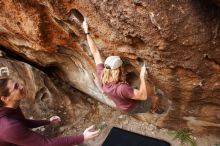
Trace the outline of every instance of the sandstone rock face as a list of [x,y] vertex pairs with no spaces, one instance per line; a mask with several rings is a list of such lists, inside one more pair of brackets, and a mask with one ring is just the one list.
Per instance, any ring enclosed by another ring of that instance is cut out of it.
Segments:
[[159,91],[163,93],[169,105],[166,114],[160,115],[156,115],[158,120],[150,121],[159,126],[177,129],[182,128],[189,128],[197,132],[220,134],[220,56],[220,38],[219,33],[220,10],[214,3],[207,1],[197,1],[193,0],[179,1],[167,1],[159,0],[155,1],[147,0],[128,0],[115,1],[105,0],[101,1],[93,0],[84,0],[80,1],[68,0],[6,0],[0,2],[1,13],[0,14],[0,44],[8,49],[43,68],[74,87],[102,102],[114,107],[114,104],[105,96],[101,92],[94,83],[92,73],[95,73],[95,67],[83,32],[80,26],[80,21],[74,20],[70,18],[70,12],[75,12],[76,17],[80,18],[79,12],[88,18],[91,33],[104,58],[112,54],[121,56],[124,62],[128,80],[133,86],[138,87],[140,66],[138,64],[138,60],[145,60],[148,66],[149,76],[147,80],[150,94],[154,94],[154,91]]

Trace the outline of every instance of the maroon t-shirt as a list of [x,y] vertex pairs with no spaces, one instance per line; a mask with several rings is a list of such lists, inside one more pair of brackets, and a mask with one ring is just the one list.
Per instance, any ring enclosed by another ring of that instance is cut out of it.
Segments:
[[[104,85],[102,85],[102,88],[105,94],[112,100],[113,100],[117,107],[118,108],[121,110],[125,111],[129,111],[135,107],[138,101],[131,99],[132,98],[134,94],[134,90],[129,84],[125,83],[120,83],[112,82]],[[99,79],[101,80],[101,76],[102,72],[104,69],[104,64],[100,63],[102,64],[98,64],[96,67],[97,74]]]
[[0,107],[0,146],[70,146],[78,144],[83,143],[84,139],[84,138],[83,134],[74,136],[73,135],[69,136],[57,137],[49,137],[39,134],[38,133],[31,130],[28,128],[32,128],[50,124],[50,121],[46,120],[30,120],[26,119],[20,109],[20,108],[16,109],[4,107]]

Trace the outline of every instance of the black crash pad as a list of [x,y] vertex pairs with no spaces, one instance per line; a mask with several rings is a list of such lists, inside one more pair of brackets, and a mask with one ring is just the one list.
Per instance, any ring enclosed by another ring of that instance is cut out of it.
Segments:
[[141,135],[139,134],[124,130],[119,128],[113,127],[102,145],[103,146],[170,146],[170,144],[168,142],[161,140],[146,136]]

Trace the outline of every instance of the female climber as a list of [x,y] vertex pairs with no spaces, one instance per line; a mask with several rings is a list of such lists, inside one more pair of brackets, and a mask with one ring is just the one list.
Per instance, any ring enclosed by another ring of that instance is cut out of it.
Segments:
[[152,113],[156,112],[157,113],[161,113],[161,109],[158,106],[158,96],[147,96],[147,92],[145,80],[145,76],[146,68],[145,64],[141,67],[140,76],[140,81],[141,81],[139,89],[135,89],[124,80],[123,77],[122,67],[123,63],[120,57],[118,56],[108,56],[104,63],[103,61],[99,51],[88,30],[88,25],[86,17],[83,22],[82,27],[86,35],[90,50],[94,58],[96,65],[96,70],[97,76],[101,84],[101,87],[103,91],[116,105],[116,106],[119,110],[128,112],[133,113],[144,113],[149,111]]

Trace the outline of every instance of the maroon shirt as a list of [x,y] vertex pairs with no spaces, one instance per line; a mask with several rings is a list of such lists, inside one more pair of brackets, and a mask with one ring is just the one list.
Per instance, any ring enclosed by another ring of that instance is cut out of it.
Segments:
[[55,137],[53,138],[47,137],[32,131],[27,128],[34,128],[45,125],[50,124],[50,121],[46,120],[31,120],[25,119],[25,118],[20,109],[20,108],[16,109],[4,107],[0,107],[0,146],[70,146],[82,143],[84,140],[84,136],[82,135],[75,136]]
[[[104,92],[109,98],[113,100],[117,107],[118,108],[121,110],[125,111],[129,111],[135,107],[138,101],[131,99],[132,98],[134,94],[134,90],[131,86],[126,83],[120,83],[112,82],[104,85],[102,85],[102,88]],[[97,74],[99,79],[101,79],[101,75],[103,70],[104,70],[104,64],[100,63],[102,64],[98,64],[96,67]]]

